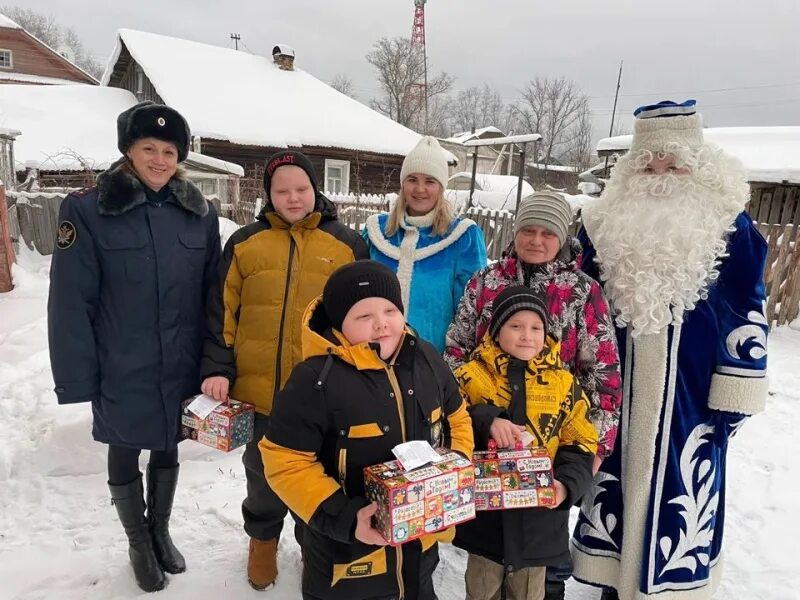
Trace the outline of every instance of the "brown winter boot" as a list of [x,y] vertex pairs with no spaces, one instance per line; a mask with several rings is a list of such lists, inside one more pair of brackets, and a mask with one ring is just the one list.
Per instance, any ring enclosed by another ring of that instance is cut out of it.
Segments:
[[250,538],[247,572],[249,583],[254,590],[265,590],[275,582],[278,573],[277,566],[277,559],[278,537],[266,541],[262,541],[254,538]]

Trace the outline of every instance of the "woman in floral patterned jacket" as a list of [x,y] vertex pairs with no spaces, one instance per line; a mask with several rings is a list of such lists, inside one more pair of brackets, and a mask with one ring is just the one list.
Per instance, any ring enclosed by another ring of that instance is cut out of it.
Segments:
[[508,249],[502,259],[477,272],[469,281],[447,333],[445,357],[452,370],[467,362],[487,330],[492,312],[493,301],[502,290],[511,285],[524,285],[545,294],[548,306],[549,326],[561,343],[561,358],[564,368],[572,372],[589,397],[592,406],[589,416],[599,433],[598,451],[594,466],[595,473],[602,460],[613,451],[619,419],[621,396],[621,387],[618,352],[613,325],[606,300],[598,283],[580,271],[576,263],[581,245],[567,234],[572,217],[571,207],[561,194],[553,192],[537,192],[522,201],[515,220],[515,237],[513,246]]

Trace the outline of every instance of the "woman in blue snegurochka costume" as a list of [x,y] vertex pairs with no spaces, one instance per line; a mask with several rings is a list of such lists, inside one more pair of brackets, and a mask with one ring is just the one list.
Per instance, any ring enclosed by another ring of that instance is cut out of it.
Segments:
[[435,137],[425,136],[405,158],[401,170],[401,189],[392,210],[387,214],[374,215],[368,219],[363,235],[370,249],[370,258],[387,265],[396,272],[400,281],[408,322],[422,338],[433,344],[440,353],[444,351],[446,331],[453,318],[466,284],[472,275],[488,263],[482,230],[468,218],[454,217],[452,206],[443,196],[448,174],[447,158]]

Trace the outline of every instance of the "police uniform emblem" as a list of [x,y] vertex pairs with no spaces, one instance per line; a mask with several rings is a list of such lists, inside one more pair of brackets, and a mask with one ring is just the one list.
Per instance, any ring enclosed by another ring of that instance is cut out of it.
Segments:
[[157,121],[158,125],[162,127],[166,125],[166,119],[165,121],[164,117],[158,117]]
[[77,234],[74,224],[69,221],[62,221],[59,225],[57,233],[57,237],[56,244],[58,249],[65,250],[71,247],[76,242]]

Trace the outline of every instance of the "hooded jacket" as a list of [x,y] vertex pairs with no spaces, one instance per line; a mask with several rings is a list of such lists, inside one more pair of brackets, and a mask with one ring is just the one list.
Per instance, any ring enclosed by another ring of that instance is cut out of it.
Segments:
[[534,436],[536,445],[547,449],[554,463],[554,475],[567,489],[567,498],[556,509],[536,508],[480,512],[475,520],[458,526],[454,545],[504,565],[507,570],[547,565],[556,565],[568,559],[568,525],[569,509],[590,487],[592,460],[597,448],[597,432],[588,418],[589,401],[573,376],[562,367],[559,357],[559,344],[550,337],[540,355],[525,363],[504,353],[487,334],[468,362],[457,369],[455,374],[460,386],[470,405],[477,449],[487,450],[492,420],[501,417],[523,426]]
[[257,412],[269,415],[274,396],[286,381],[294,365],[301,361],[301,325],[303,313],[310,302],[321,293],[330,274],[340,266],[368,256],[366,245],[356,232],[337,221],[335,204],[321,194],[317,194],[314,212],[292,225],[285,223],[269,202],[256,221],[236,231],[226,244],[221,263],[221,289],[209,302],[209,336],[206,341],[202,366],[203,378],[221,374],[233,383],[231,397],[255,405]]
[[[428,440],[434,447],[443,445],[470,457],[473,447],[472,428],[465,404],[449,369],[433,347],[407,330],[393,358],[385,363],[370,344],[352,345],[331,326],[320,300],[308,307],[303,330],[304,361],[297,365],[276,401],[268,433],[260,444],[266,475],[273,490],[309,527],[305,528],[303,591],[319,598],[358,600],[363,598],[404,597],[403,548],[368,546],[354,539],[357,511],[366,505],[363,468],[393,459],[391,449],[398,444],[410,440]],[[430,549],[438,540],[452,540],[453,529],[421,538],[422,550]]]

